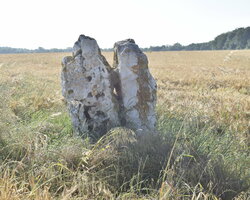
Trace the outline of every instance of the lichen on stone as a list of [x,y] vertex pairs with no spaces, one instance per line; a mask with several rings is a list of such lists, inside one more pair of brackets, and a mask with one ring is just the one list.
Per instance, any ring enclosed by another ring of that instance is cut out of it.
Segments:
[[73,55],[65,57],[62,61],[62,71],[61,75],[62,85],[62,93],[67,103],[72,122],[75,132],[82,136],[99,137],[106,133],[111,128],[117,126],[125,126],[133,129],[137,131],[141,130],[154,132],[156,121],[155,107],[156,101],[156,83],[149,71],[148,66],[148,61],[146,56],[139,48],[132,39],[125,40],[115,43],[114,48],[114,64],[113,69],[109,64],[103,55],[102,55],[96,40],[87,36],[81,35],[73,48]]

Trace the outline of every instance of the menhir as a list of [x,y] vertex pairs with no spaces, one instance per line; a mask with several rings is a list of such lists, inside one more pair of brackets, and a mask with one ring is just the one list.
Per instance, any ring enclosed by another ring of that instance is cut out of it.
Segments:
[[83,136],[99,137],[106,133],[110,128],[122,125],[131,128],[137,132],[146,131],[155,132],[156,118],[155,108],[156,102],[156,83],[149,71],[148,66],[148,61],[146,56],[139,48],[132,39],[125,40],[115,43],[114,48],[114,69],[110,67],[106,60],[101,54],[96,41],[92,38],[82,35],[75,44],[73,50],[73,56],[65,57],[62,62],[63,68],[61,76],[62,82],[62,93],[67,103],[75,132]]
[[102,55],[95,39],[82,35],[81,34],[78,40],[73,47],[73,56],[65,57],[62,62],[63,69],[61,75],[62,92],[67,104],[75,132],[82,136],[86,136],[91,133],[90,137],[99,137],[106,133],[109,129],[121,125],[118,116],[118,107],[117,102],[114,96],[111,84],[111,78],[110,74],[111,68],[106,60]]
[[120,81],[120,93],[122,101],[121,100],[122,105],[120,105],[122,116],[122,123],[126,126],[135,130],[146,131],[154,132],[156,124],[156,115],[155,111],[156,101],[156,96],[157,86],[155,81],[148,68],[148,60],[146,56],[135,43],[131,38],[126,40],[115,43],[114,48],[114,68],[118,74]]

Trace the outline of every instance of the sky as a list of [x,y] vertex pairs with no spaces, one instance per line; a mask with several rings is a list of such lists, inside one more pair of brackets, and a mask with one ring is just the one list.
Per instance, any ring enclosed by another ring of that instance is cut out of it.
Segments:
[[117,41],[129,38],[133,38],[140,47],[145,47],[161,45],[171,45],[177,42],[186,45],[193,43],[206,42],[212,40],[219,34],[233,30],[237,28],[250,26],[250,0],[0,0],[0,46],[4,46],[34,49],[39,47],[50,48],[61,48],[72,47],[80,34],[83,34],[95,38],[101,48],[110,48]]

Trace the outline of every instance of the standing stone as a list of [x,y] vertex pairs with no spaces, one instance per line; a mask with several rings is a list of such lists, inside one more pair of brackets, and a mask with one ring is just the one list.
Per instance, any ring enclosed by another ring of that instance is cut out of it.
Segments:
[[78,40],[73,47],[73,56],[63,57],[62,64],[63,67],[61,75],[62,92],[68,106],[74,129],[78,134],[85,136],[89,133],[94,137],[99,137],[106,133],[110,128],[121,125],[118,118],[118,106],[112,90],[110,72],[111,68],[105,58],[101,54],[97,43],[95,39],[82,35],[81,34]]
[[114,48],[114,67],[115,67],[120,79],[120,88],[117,93],[121,93],[121,97],[123,105],[121,106],[123,115],[123,120],[126,126],[132,128],[136,130],[153,131],[155,130],[156,120],[155,105],[156,107],[156,91],[157,87],[156,83],[154,79],[150,73],[148,67],[148,61],[146,56],[135,43],[131,38],[126,40],[115,43]]

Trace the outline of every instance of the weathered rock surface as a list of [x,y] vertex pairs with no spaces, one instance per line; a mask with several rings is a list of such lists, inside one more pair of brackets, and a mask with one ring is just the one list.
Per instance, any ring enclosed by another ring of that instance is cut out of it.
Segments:
[[99,137],[105,133],[111,128],[120,125],[120,122],[118,116],[118,109],[119,107],[113,93],[113,89],[111,83],[111,77],[110,73],[111,69],[105,58],[101,54],[98,45],[95,39],[82,35],[81,35],[73,48],[73,56],[65,57],[62,62],[63,69],[61,74],[62,86],[62,92],[68,106],[74,129],[78,134],[86,136],[87,133],[91,133],[93,137]]
[[114,48],[114,67],[115,67],[120,79],[120,90],[118,87],[118,96],[121,95],[122,103],[121,110],[122,114],[122,118],[126,126],[132,128],[136,130],[141,129],[145,131],[155,131],[156,119],[155,107],[156,103],[156,91],[157,87],[156,83],[154,79],[150,73],[148,67],[148,61],[146,56],[139,48],[131,38],[126,40],[115,43]]
[[96,40],[87,36],[81,35],[73,48],[73,56],[65,57],[62,62],[63,67],[61,76],[62,82],[62,92],[68,106],[74,129],[79,135],[86,136],[89,132],[91,137],[98,138],[107,132],[110,128],[122,125],[132,129],[153,132],[155,131],[156,117],[155,109],[156,101],[156,83],[149,71],[148,66],[148,61],[146,56],[139,48],[132,39],[125,40],[115,43],[114,48],[114,68],[112,69],[106,60],[101,54],[98,46]]

